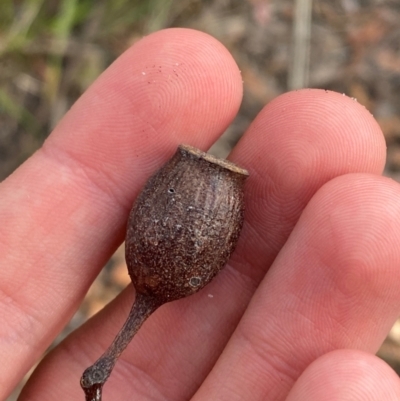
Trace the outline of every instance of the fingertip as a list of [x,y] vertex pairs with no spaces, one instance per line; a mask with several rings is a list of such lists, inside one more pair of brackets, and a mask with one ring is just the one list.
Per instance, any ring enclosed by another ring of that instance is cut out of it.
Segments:
[[135,43],[109,67],[78,101],[56,129],[58,136],[71,147],[71,135],[76,139],[80,135],[77,146],[82,147],[82,141],[96,140],[95,146],[104,143],[109,153],[118,144],[117,139],[122,142],[122,135],[129,135],[136,148],[151,144],[157,149],[165,147],[165,143],[172,142],[174,147],[186,138],[194,146],[209,147],[227,127],[235,116],[241,103],[243,89],[240,71],[231,54],[218,40],[207,34],[196,30],[180,28],[172,28],[153,33],[144,37]]
[[285,401],[301,401],[305,400],[312,401],[333,401],[340,400],[363,401],[379,401],[383,400],[390,401],[396,401],[400,400],[400,382],[395,372],[383,361],[376,356],[359,351],[353,350],[336,350],[324,355],[309,365],[297,381]]
[[[334,261],[343,268],[342,262],[347,258],[353,262],[357,260],[363,260],[367,266],[371,266],[381,271],[378,277],[388,279],[384,274],[386,265],[388,273],[393,274],[397,271],[396,267],[400,259],[400,249],[397,245],[400,232],[398,223],[400,219],[400,185],[392,179],[386,177],[370,174],[355,173],[337,177],[320,188],[305,209],[299,222],[299,227],[304,224],[304,228],[314,240],[318,238],[318,242],[327,246],[324,252],[328,256],[327,249],[331,249],[331,256],[335,255]],[[377,284],[387,285],[387,281],[373,280]],[[340,248],[340,255],[336,252]],[[329,256],[325,259],[329,261]]]
[[[305,209],[285,246],[281,262],[284,267],[273,271],[280,280],[281,285],[274,285],[282,291],[298,294],[299,299],[304,300],[303,311],[307,310],[313,321],[318,322],[319,330],[316,340],[320,347],[320,351],[326,351],[327,343],[321,340],[323,331],[329,340],[329,346],[335,348],[354,347],[376,352],[398,315],[399,293],[398,283],[400,279],[399,271],[400,255],[399,239],[400,233],[400,186],[393,180],[377,175],[356,173],[344,175],[331,180],[318,190]],[[291,264],[290,260],[296,260],[294,269]],[[309,299],[307,294],[312,294]]]
[[[362,105],[355,100],[339,93],[320,89],[303,89],[286,93],[279,96],[272,101],[261,111],[240,143],[241,147],[240,163],[245,164],[247,158],[253,160],[258,152],[267,152],[276,156],[276,161],[267,158],[271,174],[275,174],[274,166],[282,171],[282,157],[298,161],[299,171],[308,166],[318,172],[320,176],[327,180],[341,174],[352,172],[361,172],[382,173],[385,164],[386,154],[386,143],[380,127],[369,111]],[[306,160],[308,165],[303,165]]]
[[[147,83],[146,90],[159,80],[176,81],[172,87],[179,87],[186,92],[182,98],[183,102],[181,112],[176,115],[180,119],[189,119],[187,131],[201,139],[202,136],[214,131],[216,122],[220,133],[221,125],[227,126],[236,114],[240,106],[243,92],[243,85],[240,71],[231,54],[222,43],[210,35],[200,31],[184,28],[170,28],[156,32],[141,39],[127,52],[128,62],[135,65],[135,71],[142,75]],[[173,88],[167,87],[172,93],[160,94],[171,97],[175,94]],[[199,115],[198,124],[194,123],[192,114]],[[189,103],[193,110],[185,110],[185,106]],[[161,62],[157,64],[154,60],[154,53]]]

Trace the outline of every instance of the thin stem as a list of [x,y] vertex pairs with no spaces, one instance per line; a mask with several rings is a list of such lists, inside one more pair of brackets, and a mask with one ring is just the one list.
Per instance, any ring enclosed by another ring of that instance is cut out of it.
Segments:
[[308,86],[309,76],[310,48],[311,29],[312,19],[312,0],[295,0],[295,12],[293,26],[293,46],[292,63],[289,75],[288,86],[290,90],[300,89]]
[[160,302],[156,301],[153,297],[143,294],[137,294],[135,300],[128,317],[124,325],[115,338],[113,342],[101,357],[91,366],[85,370],[81,378],[81,386],[84,391],[86,397],[86,401],[101,401],[102,397],[102,387],[110,375],[113,368],[118,358],[127,346],[147,318],[160,306]]

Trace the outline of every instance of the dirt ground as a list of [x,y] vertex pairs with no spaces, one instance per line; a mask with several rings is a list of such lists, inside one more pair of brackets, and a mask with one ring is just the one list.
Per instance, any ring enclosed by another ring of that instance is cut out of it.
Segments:
[[[123,32],[115,31],[108,38],[101,34],[105,23],[110,25],[110,18],[100,0],[84,21],[69,31],[64,47],[59,52],[52,36],[44,34],[17,49],[5,50],[1,43],[7,35],[0,36],[0,102],[0,180],[5,178],[39,147],[56,123],[86,88],[122,51],[151,30],[172,26],[183,26],[206,31],[221,41],[232,53],[241,69],[244,83],[244,99],[239,113],[232,125],[213,148],[213,152],[221,156],[226,156],[263,106],[280,94],[292,89],[289,83],[293,59],[293,27],[295,15],[292,0],[233,0],[197,1],[183,1],[181,7],[171,7],[166,15],[153,21],[149,16],[146,24],[136,22],[131,26],[127,23]],[[314,0],[312,11],[309,66],[305,86],[334,90],[354,98],[372,112],[383,130],[388,145],[385,175],[400,181],[400,2],[392,0]],[[129,282],[121,246],[109,262],[91,288],[79,310],[60,336],[58,342],[114,298]],[[400,374],[400,320],[393,328],[378,354]],[[14,401],[18,394],[17,390],[7,401]]]

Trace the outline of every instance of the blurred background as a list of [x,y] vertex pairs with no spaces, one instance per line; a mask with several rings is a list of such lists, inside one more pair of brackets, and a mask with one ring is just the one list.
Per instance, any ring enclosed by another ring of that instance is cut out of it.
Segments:
[[[144,0],[0,0],[0,181],[4,179],[39,147],[52,129],[75,101],[86,89],[121,53],[144,35],[166,27],[188,27],[207,32],[222,42],[232,53],[242,72],[244,83],[244,100],[238,116],[213,149],[214,154],[226,156],[261,108],[278,95],[289,90],[304,87],[314,87],[338,91],[354,98],[370,110],[382,128],[388,145],[388,155],[385,173],[400,182],[400,2],[395,0]],[[62,333],[56,343],[100,309],[129,283],[122,246],[105,267],[91,288],[80,309]],[[400,374],[400,320],[393,328],[378,354]],[[16,401],[19,388],[7,401]]]

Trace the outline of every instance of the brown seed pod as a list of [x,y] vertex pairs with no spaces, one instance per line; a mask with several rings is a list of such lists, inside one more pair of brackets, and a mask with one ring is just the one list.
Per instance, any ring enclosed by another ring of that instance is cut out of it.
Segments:
[[81,379],[81,385],[85,393],[87,401],[100,401],[102,387],[109,376],[117,359],[148,316],[164,303],[182,298],[195,293],[209,283],[226,263],[236,245],[243,222],[244,203],[243,198],[243,186],[248,175],[247,171],[226,160],[222,160],[187,145],[180,145],[176,153],[147,183],[134,204],[128,219],[126,241],[126,259],[129,273],[137,294],[134,304],[126,322],[112,344],[99,360],[85,371]]

